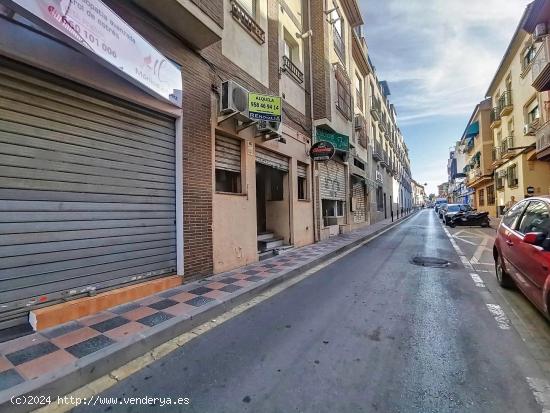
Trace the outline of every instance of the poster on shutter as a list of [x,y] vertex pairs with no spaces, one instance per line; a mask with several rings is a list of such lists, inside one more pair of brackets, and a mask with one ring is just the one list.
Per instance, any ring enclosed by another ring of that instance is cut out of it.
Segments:
[[7,0],[8,5],[24,16],[49,30],[53,28],[69,38],[72,44],[101,64],[112,70],[152,95],[165,100],[179,107],[182,105],[182,83],[181,70],[164,56],[100,0]]

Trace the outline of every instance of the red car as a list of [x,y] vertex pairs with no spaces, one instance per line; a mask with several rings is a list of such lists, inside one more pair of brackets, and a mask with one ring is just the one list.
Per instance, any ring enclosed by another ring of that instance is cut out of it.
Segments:
[[502,287],[510,287],[515,284],[526,296],[530,301],[544,313],[546,317],[550,319],[550,196],[528,198],[515,204],[504,216],[498,230],[493,250],[495,262],[497,280]]

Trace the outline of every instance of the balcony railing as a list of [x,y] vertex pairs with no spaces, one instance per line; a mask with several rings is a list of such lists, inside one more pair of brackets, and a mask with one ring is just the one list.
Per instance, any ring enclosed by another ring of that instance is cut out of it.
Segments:
[[374,96],[372,96],[371,101],[371,107],[370,109],[372,117],[377,121],[380,121],[380,117],[381,107],[380,101]]
[[335,27],[334,27],[333,31],[334,45],[335,50],[342,63],[345,65],[346,60],[345,45],[344,41],[342,37]]
[[255,20],[252,16],[250,16],[246,10],[241,6],[237,0],[231,0],[231,14],[236,21],[260,44],[265,43],[265,32]]
[[512,100],[512,95],[511,90],[507,90],[502,93],[502,94],[499,99],[500,117],[505,116],[511,113],[513,109]]
[[540,127],[536,132],[536,149],[537,153],[550,149],[550,121],[548,121]]
[[513,136],[509,136],[509,137],[503,139],[501,143],[501,155],[503,158],[507,157],[512,154],[512,149],[510,149],[514,147],[514,141]]
[[303,83],[304,79],[304,75],[302,71],[292,62],[290,58],[285,55],[283,55],[283,61],[282,70],[289,74],[290,77],[300,84]]
[[491,128],[497,127],[501,125],[500,107],[494,107],[491,111],[490,119],[491,121]]
[[550,90],[550,36],[546,35],[543,39],[542,43],[538,49],[534,57],[531,71],[532,75],[532,86],[539,92]]
[[382,161],[383,159],[383,154],[381,146],[379,142],[375,141],[374,143],[373,150],[373,159],[374,159],[378,161]]

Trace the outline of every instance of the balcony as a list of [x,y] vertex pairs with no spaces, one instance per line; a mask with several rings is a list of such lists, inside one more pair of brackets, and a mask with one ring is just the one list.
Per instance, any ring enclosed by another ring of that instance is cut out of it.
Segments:
[[371,115],[376,121],[380,121],[380,117],[381,107],[380,101],[374,96],[372,96],[371,101],[371,107],[370,109]]
[[513,136],[509,136],[509,137],[503,139],[501,143],[501,158],[503,159],[507,159],[514,154],[512,148],[514,148],[514,140]]
[[[214,16],[223,16],[223,2],[214,2],[205,7],[198,7],[189,1],[173,0],[163,0],[160,8],[159,2],[147,0],[133,0],[137,5],[151,15],[178,36],[183,39],[195,50],[201,50],[221,40],[223,32],[223,22],[218,21]],[[116,2],[119,3],[131,3],[129,2]]]
[[494,147],[492,151],[492,166],[495,167],[496,167],[502,164],[503,162],[503,160],[501,154],[501,148],[499,147]]
[[548,121],[539,128],[536,132],[536,146],[537,158],[540,160],[550,160],[550,121]]
[[385,119],[385,114],[384,116],[383,114],[382,119],[378,124],[380,130],[384,133],[388,132],[387,131],[387,127],[384,117]]
[[378,161],[382,161],[383,159],[383,154],[381,146],[379,142],[375,141],[374,144],[373,148],[373,152],[372,156],[374,160]]
[[532,69],[532,86],[539,92],[550,90],[550,36],[544,36],[542,43],[538,49],[533,60]]
[[304,81],[304,75],[302,71],[285,55],[283,55],[283,61],[282,68],[281,70],[286,73],[299,84],[302,84]]
[[491,111],[490,119],[491,123],[490,125],[491,129],[493,129],[500,126],[501,124],[500,108],[498,107],[494,107]]
[[346,63],[346,59],[345,44],[343,39],[339,32],[336,29],[334,26],[333,31],[334,47],[335,51],[344,66]]
[[511,113],[513,109],[512,100],[512,95],[511,90],[507,90],[503,92],[499,99],[500,115],[501,117],[506,116],[510,114]]
[[234,20],[235,20],[242,26],[245,31],[247,31],[253,39],[260,44],[265,44],[265,32],[256,21],[253,17],[249,15],[247,11],[235,0],[231,0],[231,14]]

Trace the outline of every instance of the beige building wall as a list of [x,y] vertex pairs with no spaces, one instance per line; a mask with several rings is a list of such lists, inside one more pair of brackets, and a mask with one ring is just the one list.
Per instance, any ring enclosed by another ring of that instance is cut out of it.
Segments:
[[[215,192],[213,198],[213,242],[214,272],[217,273],[230,270],[254,262],[258,261],[256,203],[256,162],[255,149],[257,145],[283,155],[289,158],[290,169],[285,178],[284,201],[269,201],[266,209],[268,229],[276,230],[277,235],[283,236],[286,243],[296,246],[308,245],[314,241],[312,196],[311,187],[311,179],[309,174],[307,180],[307,200],[298,200],[297,177],[297,161],[308,165],[308,172],[311,167],[307,151],[310,144],[309,138],[283,124],[283,136],[286,140],[286,144],[274,140],[257,144],[255,143],[254,128],[250,128],[237,134],[235,129],[229,121],[216,128],[216,133],[240,139],[242,140],[241,157],[242,172],[241,176],[242,194],[231,194]],[[215,176],[213,172],[213,180],[215,186]]]
[[[247,33],[237,24],[229,11],[231,8],[230,0],[224,0],[224,27],[222,41],[222,54],[265,86],[269,86],[269,69],[268,48],[266,44],[261,45],[251,36]],[[256,21],[264,31],[266,40],[268,39],[268,22],[267,13],[268,1],[257,1],[257,16]]]

